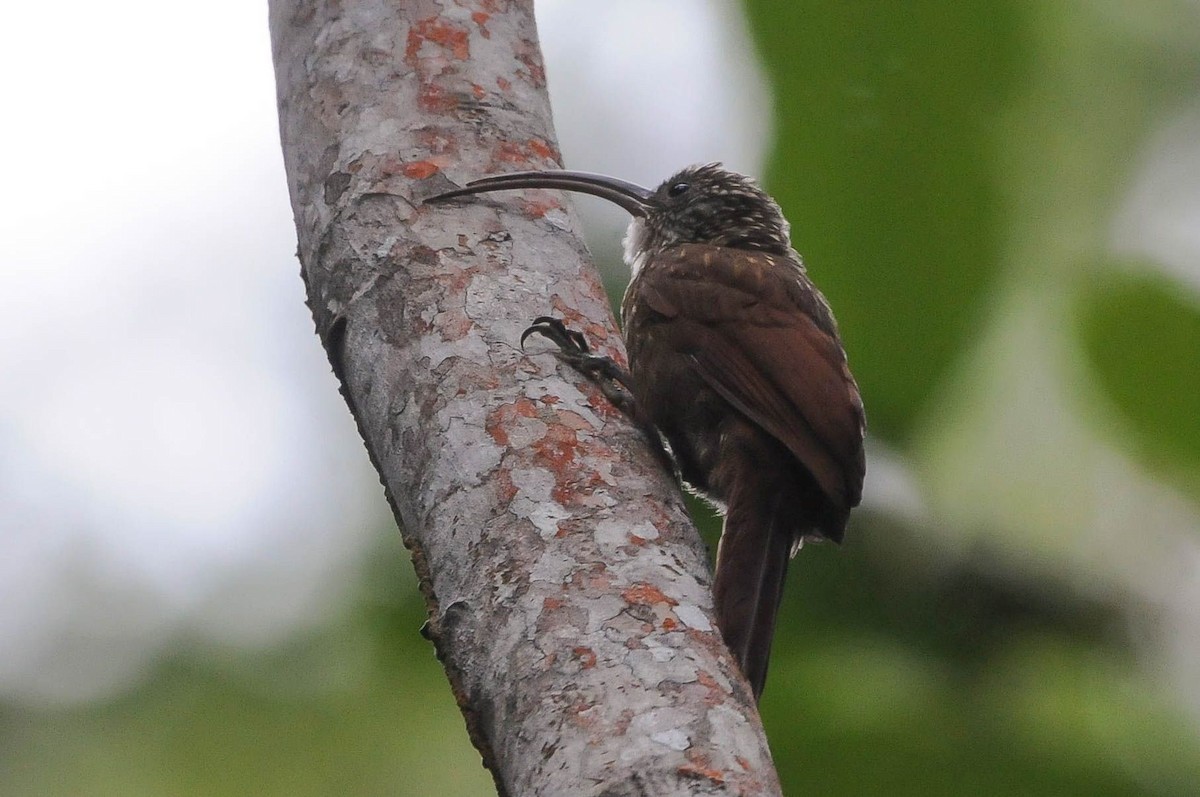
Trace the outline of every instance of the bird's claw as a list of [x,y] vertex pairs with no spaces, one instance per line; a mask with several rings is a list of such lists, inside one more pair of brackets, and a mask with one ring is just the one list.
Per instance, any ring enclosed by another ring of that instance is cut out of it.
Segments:
[[525,329],[520,338],[520,344],[523,349],[527,338],[534,333],[540,334],[556,344],[564,355],[585,355],[590,353],[590,349],[583,334],[569,328],[559,319],[548,316],[542,316],[535,319],[532,325]]
[[616,364],[611,358],[592,352],[583,334],[566,326],[562,320],[548,316],[542,316],[535,319],[532,325],[523,332],[520,339],[522,347],[529,336],[535,333],[542,335],[558,346],[557,357],[594,381],[615,382],[628,388],[630,384],[630,378],[627,372]]
[[567,327],[562,320],[548,316],[540,316],[519,336],[522,349],[527,338],[536,332],[558,345],[557,357],[594,382],[611,404],[635,422],[642,430],[650,444],[668,470],[674,472],[676,466],[663,446],[661,437],[637,404],[634,395],[634,387],[631,374],[609,357],[592,352],[583,334]]

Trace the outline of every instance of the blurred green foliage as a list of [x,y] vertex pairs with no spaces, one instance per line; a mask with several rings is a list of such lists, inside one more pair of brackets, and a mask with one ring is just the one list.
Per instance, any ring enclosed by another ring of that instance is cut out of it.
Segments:
[[[979,394],[971,382],[1007,388],[1020,371],[989,380],[990,363],[977,361],[1008,340],[1029,341],[1000,331],[1024,317],[1012,309],[1022,296],[1038,297],[1045,349],[1005,354],[1037,375],[1049,363],[1092,430],[1199,497],[1200,319],[1193,299],[1165,278],[1116,272],[1106,255],[1111,217],[1131,175],[1136,153],[1161,111],[1195,97],[1180,75],[1193,74],[1200,38],[1171,32],[1182,11],[1171,4],[1000,3],[984,1],[891,3],[747,0],[746,8],[774,89],[776,134],[768,185],[793,223],[793,240],[838,314],[874,436],[918,459],[929,449],[913,443],[929,432],[963,435],[958,450],[986,447],[994,420],[969,411],[947,426],[952,401]],[[1114,586],[1082,596],[1073,573],[1043,566],[1055,543],[1025,553],[1039,569],[1014,573],[1011,539],[1040,543],[1004,527],[1025,520],[1020,508],[973,521],[1007,544],[966,557],[938,552],[933,540],[955,538],[957,531],[902,530],[893,517],[860,518],[844,552],[806,551],[795,567],[763,712],[787,794],[1095,795],[1194,794],[1200,781],[1200,748],[1194,728],[1166,691],[1149,680],[1123,627],[1140,600]],[[1085,476],[1063,472],[1064,484],[1035,482],[1050,503],[1075,500],[1066,485]],[[997,470],[984,488],[1028,501],[1029,484],[1008,485]],[[999,464],[1023,447],[1014,437],[992,457]],[[935,473],[945,464],[924,460],[920,469]],[[1062,349],[1087,353],[1064,361]],[[973,518],[968,505],[954,516]]]
[[494,792],[492,781],[470,743],[442,669],[419,631],[426,614],[398,534],[392,527],[371,561],[355,610],[315,636],[257,656],[235,649],[226,657],[184,648],[161,667],[148,685],[112,703],[83,708],[0,711],[0,795],[80,795],[210,797],[218,794],[293,797],[336,795],[485,795]]
[[851,540],[847,550],[807,549],[794,566],[763,714],[785,793],[835,795],[1099,795],[1190,794],[1200,775],[1200,749],[1186,720],[1162,693],[1143,683],[1115,607],[1074,595],[1061,584],[1016,584],[990,571],[986,558],[943,572],[919,560],[922,544],[914,531],[879,518],[868,518],[862,532],[889,537],[865,550]]
[[1200,308],[1185,296],[1179,286],[1164,279],[1115,273],[1089,284],[1079,297],[1079,320],[1088,361],[1105,394],[1123,421],[1121,439],[1168,478],[1182,478],[1185,487],[1200,495],[1200,417]]
[[[1200,312],[1167,278],[1113,267],[1104,255],[1106,229],[1139,145],[1160,109],[1188,99],[1199,50],[1172,3],[926,1],[907,3],[746,0],[747,13],[774,89],[776,138],[767,181],[793,223],[793,239],[837,311],[875,436],[903,457],[921,457],[918,437],[939,423],[944,386],[961,378],[1019,283],[1067,308],[1056,329],[1081,355],[1069,366],[1085,374],[1078,403],[1091,428],[1194,497],[1199,496]],[[1193,795],[1200,786],[1200,742],[1172,693],[1148,675],[1128,620],[1151,611],[1116,583],[1084,593],[1055,564],[1017,573],[987,545],[950,556],[944,542],[959,533],[930,518],[924,527],[877,509],[858,513],[845,547],[809,546],[794,565],[762,711],[787,794],[834,795]],[[417,635],[424,610],[393,534],[355,611],[318,637],[256,658],[177,655],[146,687],[112,704],[82,709],[0,712],[0,794],[179,795],[492,794],[430,646]],[[1012,537],[1003,524],[987,532]]]
[[898,442],[911,432],[916,414],[978,326],[999,265],[998,228],[1001,223],[989,132],[1022,63],[1012,6],[993,2],[846,3],[750,1],[746,5],[774,93],[776,134],[767,187],[780,202],[793,225],[793,241],[836,310],[850,357],[868,408],[872,434]]

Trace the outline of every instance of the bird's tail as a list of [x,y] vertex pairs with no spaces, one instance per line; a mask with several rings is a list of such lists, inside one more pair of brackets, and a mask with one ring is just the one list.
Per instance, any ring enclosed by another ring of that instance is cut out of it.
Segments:
[[734,500],[730,503],[718,549],[714,588],[715,603],[718,621],[727,645],[735,655],[752,687],[756,701],[760,698],[765,684],[776,619],[782,596],[787,569],[797,534],[797,518],[785,516],[786,500],[777,492],[763,500]]

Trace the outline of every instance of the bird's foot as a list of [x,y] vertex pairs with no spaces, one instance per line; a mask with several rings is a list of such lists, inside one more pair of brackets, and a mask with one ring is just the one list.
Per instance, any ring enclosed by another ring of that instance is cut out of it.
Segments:
[[596,354],[592,352],[583,334],[569,328],[559,319],[547,316],[542,316],[535,319],[533,324],[522,333],[520,343],[523,349],[526,338],[535,333],[542,335],[557,345],[559,349],[557,356],[581,373],[597,382],[610,381],[618,383],[627,390],[631,389],[631,374],[609,357]]
[[520,343],[523,348],[528,337],[536,333],[546,338],[558,346],[557,357],[597,384],[613,405],[632,416],[636,416],[633,404],[631,375],[611,358],[592,352],[583,334],[569,328],[559,319],[548,316],[540,316],[521,334]]
[[520,341],[522,349],[527,338],[536,332],[554,343],[558,346],[557,357],[594,382],[609,401],[635,423],[642,430],[655,453],[669,471],[674,472],[675,466],[654,426],[644,414],[634,398],[631,374],[612,359],[592,352],[583,334],[569,328],[559,319],[548,316],[540,316],[521,334]]

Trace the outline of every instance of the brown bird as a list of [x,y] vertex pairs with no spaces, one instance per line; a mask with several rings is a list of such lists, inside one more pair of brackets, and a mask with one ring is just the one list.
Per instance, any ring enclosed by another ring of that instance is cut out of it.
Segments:
[[625,238],[625,258],[633,273],[620,308],[631,370],[627,374],[611,360],[591,354],[583,337],[549,316],[537,319],[521,339],[536,331],[556,341],[569,361],[595,377],[620,382],[634,397],[624,407],[663,441],[683,481],[725,513],[717,556],[714,592],[718,622],[726,643],[738,659],[758,700],[766,680],[770,649],[789,559],[806,539],[842,540],[850,510],[860,502],[865,471],[863,406],[828,304],[808,276],[801,258],[791,247],[788,224],[776,202],[747,177],[711,164],[685,168],[652,190],[609,177],[577,172],[521,172],[485,178],[432,198],[437,201],[470,194],[510,189],[549,188],[582,192],[613,201],[634,216]]

